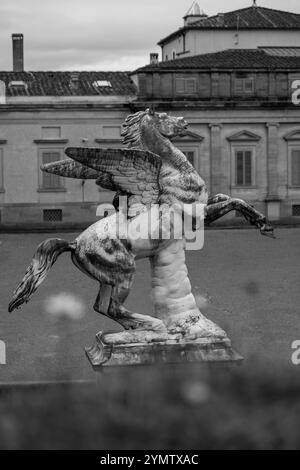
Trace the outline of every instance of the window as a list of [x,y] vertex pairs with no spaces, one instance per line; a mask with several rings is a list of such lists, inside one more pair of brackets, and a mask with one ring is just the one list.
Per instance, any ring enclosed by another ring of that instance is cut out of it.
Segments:
[[253,152],[250,150],[242,150],[240,149],[235,151],[235,182],[236,186],[253,186]]
[[300,186],[300,148],[298,149],[292,149],[291,152],[291,185],[294,186]]
[[[41,171],[41,178],[40,185],[42,190],[58,190],[63,188],[62,178],[59,176]],[[61,159],[61,154],[60,150],[53,150],[49,149],[41,151],[41,164],[52,163]]]
[[44,210],[43,211],[43,221],[46,222],[62,222],[62,210],[60,209],[46,209]]
[[172,54],[173,61],[174,60],[176,59],[176,51],[173,51]]
[[185,155],[188,161],[194,166],[195,162],[195,152],[193,151],[183,151],[183,152]]
[[3,168],[3,149],[0,148],[0,192],[4,190],[4,185]]
[[293,205],[292,208],[292,216],[299,217],[300,217],[300,205]]
[[8,85],[8,88],[16,91],[27,92],[28,90],[28,84],[23,81],[10,81]]
[[98,80],[93,82],[93,86],[96,88],[103,87],[107,87],[111,88],[112,86],[110,81],[104,80]]
[[181,94],[187,94],[185,95],[195,94],[197,91],[197,83],[195,78],[176,78],[175,83],[175,89],[176,93]]
[[254,78],[252,77],[237,77],[235,78],[234,87],[235,93],[238,94],[244,95],[245,94],[253,94],[254,92]]

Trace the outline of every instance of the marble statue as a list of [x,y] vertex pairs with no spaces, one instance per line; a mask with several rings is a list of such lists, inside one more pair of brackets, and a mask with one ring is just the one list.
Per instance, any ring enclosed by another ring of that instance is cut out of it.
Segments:
[[[98,282],[99,290],[94,306],[95,311],[119,323],[124,330],[114,333],[98,333],[95,346],[86,350],[93,365],[127,364],[203,360],[229,360],[237,357],[225,332],[201,313],[193,295],[185,259],[186,240],[183,227],[181,234],[175,234],[176,217],[181,220],[184,215],[191,216],[194,231],[199,224],[192,207],[202,205],[206,225],[233,210],[238,211],[264,235],[273,236],[273,230],[264,216],[244,201],[224,195],[209,197],[205,183],[183,153],[172,142],[172,138],[189,135],[188,123],[182,118],[170,116],[165,113],[157,113],[153,108],[128,116],[123,126],[124,148],[114,149],[88,148],[67,148],[65,152],[69,159],[44,165],[41,170],[66,177],[82,179],[94,179],[99,186],[115,193],[114,199],[115,213],[96,222],[71,242],[60,239],[50,239],[41,243],[21,283],[17,288],[9,305],[10,312],[27,302],[46,276],[52,265],[63,252],[70,252],[73,263],[84,273]],[[149,258],[151,267],[153,312],[146,315],[130,311],[124,304],[132,286],[136,269],[136,259]],[[131,229],[144,226],[150,217],[151,223],[142,237],[133,237]],[[160,207],[176,209],[172,212],[160,211]],[[126,207],[120,205],[120,200],[126,198]]]

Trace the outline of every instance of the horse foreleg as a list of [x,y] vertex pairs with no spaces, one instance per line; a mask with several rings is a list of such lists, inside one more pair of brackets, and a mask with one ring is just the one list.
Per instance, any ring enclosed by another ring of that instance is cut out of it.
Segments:
[[222,217],[228,213],[232,211],[239,211],[250,224],[255,226],[260,229],[261,234],[267,236],[274,238],[273,228],[267,221],[266,217],[251,206],[243,200],[228,197],[221,202],[219,202],[208,204],[206,209],[205,224],[208,225],[218,219]]
[[207,204],[208,205],[216,204],[217,203],[226,201],[230,199],[230,196],[223,194],[217,194],[217,195],[210,197],[209,198]]

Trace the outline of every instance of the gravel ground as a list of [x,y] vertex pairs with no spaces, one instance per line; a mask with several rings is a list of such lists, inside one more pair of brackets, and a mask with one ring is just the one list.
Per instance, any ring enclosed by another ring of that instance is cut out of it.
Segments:
[[[299,283],[300,261],[300,229],[277,229],[277,240],[261,237],[258,231],[250,230],[210,230],[206,232],[204,249],[198,252],[187,252],[187,260],[194,292],[199,298],[203,313],[226,329],[236,350],[246,358],[243,367],[249,368],[259,362],[261,367],[272,368],[297,368],[291,364],[292,342],[300,339],[300,287]],[[97,292],[97,284],[74,267],[68,254],[62,255],[53,267],[46,280],[28,305],[10,315],[6,310],[13,290],[21,279],[38,244],[53,235],[40,233],[36,234],[0,234],[0,247],[2,270],[0,285],[1,304],[0,309],[0,340],[5,341],[7,349],[7,364],[0,367],[0,382],[64,379],[94,379],[94,374],[84,354],[84,347],[92,343],[95,335],[100,330],[118,331],[118,325],[95,313],[92,308]],[[63,292],[74,294],[84,305],[85,317],[68,325],[55,323],[45,312],[45,301],[50,296],[57,295]],[[131,295],[127,303],[132,310],[143,313],[151,312],[149,267],[147,260],[138,263],[138,272]],[[65,233],[54,236],[72,240],[77,234]]]

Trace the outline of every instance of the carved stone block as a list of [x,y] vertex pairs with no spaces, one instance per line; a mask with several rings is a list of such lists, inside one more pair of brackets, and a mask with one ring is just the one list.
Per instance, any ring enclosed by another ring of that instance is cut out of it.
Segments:
[[213,338],[201,339],[191,342],[168,340],[170,341],[148,343],[116,344],[107,344],[104,340],[103,333],[101,332],[96,335],[96,342],[92,347],[86,348],[86,353],[93,367],[121,366],[138,365],[146,365],[176,363],[207,362],[215,362],[242,361],[243,357],[233,350],[229,339],[215,339]]

